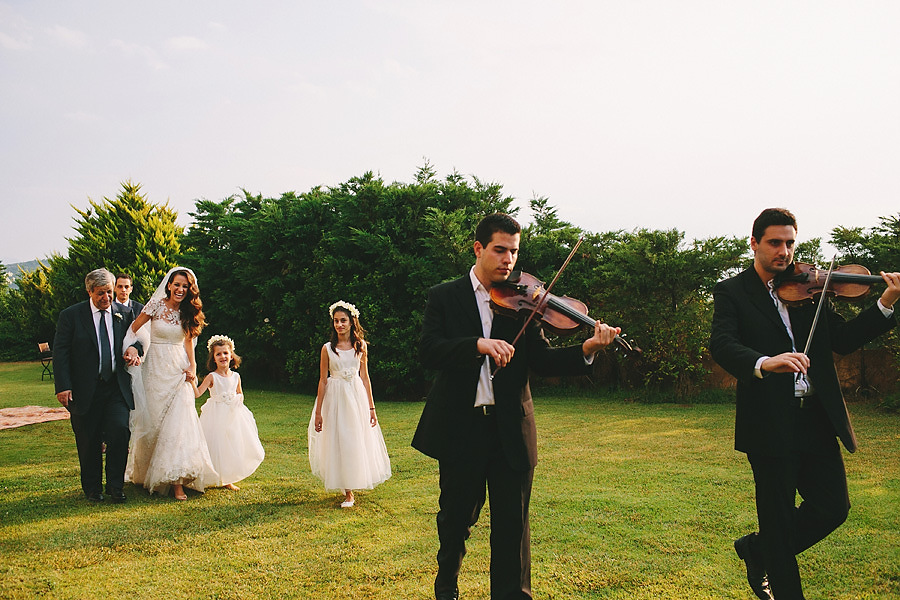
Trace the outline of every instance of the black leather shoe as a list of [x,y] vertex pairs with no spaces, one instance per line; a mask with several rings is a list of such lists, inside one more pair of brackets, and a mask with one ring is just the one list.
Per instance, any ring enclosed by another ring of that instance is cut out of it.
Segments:
[[104,495],[99,492],[94,492],[87,495],[87,501],[94,503],[99,503],[104,501]]
[[757,534],[752,533],[739,538],[734,543],[734,547],[739,558],[745,562],[748,582],[755,595],[761,600],[774,600],[770,588],[766,572],[762,560],[751,551],[751,546]]
[[108,490],[107,495],[113,503],[122,503],[126,502],[127,498],[122,490]]
[[435,596],[436,600],[458,600],[459,596],[458,588],[452,590],[436,591]]

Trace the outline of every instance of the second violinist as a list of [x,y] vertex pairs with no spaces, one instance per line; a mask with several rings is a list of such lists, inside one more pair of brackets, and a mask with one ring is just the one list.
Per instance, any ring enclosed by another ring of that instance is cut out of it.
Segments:
[[[611,344],[621,329],[597,322],[589,340],[564,348],[551,348],[537,322],[532,322],[513,346],[523,320],[502,314],[493,314],[489,305],[491,287],[509,278],[519,254],[520,226],[510,215],[497,213],[484,217],[475,230],[475,264],[465,276],[429,289],[419,348],[421,364],[438,372],[411,445],[439,462],[440,494],[437,525],[440,548],[437,555],[438,569],[434,587],[437,600],[454,600],[459,597],[457,581],[467,539],[489,492],[491,515],[491,598],[531,597],[529,504],[537,452],[536,430],[528,374],[530,369],[541,375],[587,375],[595,353]],[[492,367],[502,367],[491,380]]]
[[[846,322],[825,303],[813,335],[817,305],[787,306],[775,292],[774,278],[792,267],[798,225],[793,214],[784,208],[764,209],[753,223],[750,244],[754,257],[753,266],[731,278],[718,283],[714,289],[714,307],[710,351],[716,362],[737,379],[735,449],[746,454],[753,473],[759,530],[737,539],[733,546],[746,568],[747,581],[759,599],[800,600],[804,598],[796,555],[823,539],[847,518],[850,505],[845,469],[837,438],[850,453],[856,450],[856,440],[837,376],[832,353],[848,354],[896,325],[894,305],[900,296],[900,273],[881,273],[887,288],[875,304]],[[796,506],[797,494],[803,501]]]

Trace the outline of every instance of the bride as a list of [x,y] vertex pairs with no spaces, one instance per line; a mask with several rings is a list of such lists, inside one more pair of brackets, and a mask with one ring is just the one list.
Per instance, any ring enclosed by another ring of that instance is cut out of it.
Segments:
[[127,338],[143,339],[144,348],[148,348],[141,366],[132,369],[132,384],[135,402],[131,425],[132,446],[126,469],[125,480],[142,485],[152,493],[168,494],[170,485],[177,500],[186,500],[184,485],[202,493],[205,487],[218,478],[212,463],[196,409],[194,392],[190,382],[197,377],[194,349],[195,340],[205,323],[196,278],[191,270],[183,267],[173,267],[166,275],[159,287],[134,321]]

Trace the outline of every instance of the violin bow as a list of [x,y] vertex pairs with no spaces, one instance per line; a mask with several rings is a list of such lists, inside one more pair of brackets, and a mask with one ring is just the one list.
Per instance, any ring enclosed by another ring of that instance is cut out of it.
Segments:
[[[550,283],[546,288],[539,301],[535,304],[526,320],[512,342],[513,347],[517,343],[529,324],[533,319],[536,313],[545,300],[558,279],[569,263],[582,243],[584,238],[583,234],[575,244],[568,256]],[[498,365],[490,375],[491,381],[501,367]]]
[[813,337],[821,312],[834,268],[837,254],[835,254],[832,259],[825,281],[820,298],[805,347],[804,352],[807,356],[810,348]]
[[[827,273],[820,298],[806,343],[803,354],[807,356],[809,351],[815,330],[821,313],[822,307],[825,302],[827,289],[829,285],[837,255],[835,254],[833,257]],[[798,372],[795,377],[795,382],[799,382],[804,373]]]

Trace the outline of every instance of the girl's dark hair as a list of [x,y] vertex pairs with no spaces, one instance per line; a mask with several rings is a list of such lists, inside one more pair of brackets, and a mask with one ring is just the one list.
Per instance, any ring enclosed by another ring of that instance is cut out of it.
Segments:
[[358,318],[354,316],[346,309],[338,307],[334,309],[331,315],[332,322],[331,327],[331,338],[330,343],[332,351],[337,352],[336,345],[338,341],[337,333],[333,325],[334,314],[338,312],[342,312],[347,315],[350,321],[350,338],[351,344],[358,356],[363,350],[365,346],[365,331],[361,325]]
[[170,298],[170,291],[167,286],[174,281],[174,277],[178,275],[184,276],[187,280],[189,284],[188,290],[184,299],[180,304],[179,310],[182,329],[192,338],[196,338],[200,333],[206,323],[204,314],[202,310],[202,303],[199,296],[199,289],[194,278],[188,270],[177,270],[170,275],[166,288],[166,298]]
[[216,370],[218,365],[215,363],[214,356],[216,347],[221,346],[226,346],[230,348],[232,358],[229,366],[232,368],[239,368],[242,360],[240,356],[235,353],[233,345],[225,340],[218,340],[211,345],[209,349],[209,354],[206,366],[208,371],[211,372]]

